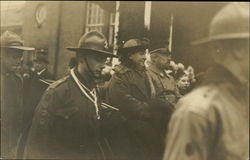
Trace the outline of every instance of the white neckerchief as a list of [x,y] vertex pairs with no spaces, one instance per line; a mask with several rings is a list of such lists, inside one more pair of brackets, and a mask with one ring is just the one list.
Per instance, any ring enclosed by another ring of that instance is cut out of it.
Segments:
[[[74,72],[74,69],[72,69],[71,68],[70,73],[77,85],[85,96],[94,104],[95,108],[96,115],[98,120],[100,119],[99,109],[98,105],[98,101],[97,94],[95,88],[91,91],[82,83],[80,81],[77,77]],[[101,106],[105,108],[110,108],[118,111],[119,109],[116,108],[104,103],[101,103]],[[87,91],[90,93],[85,92]]]
[[47,69],[45,68],[39,72],[37,72],[37,75],[40,75]]

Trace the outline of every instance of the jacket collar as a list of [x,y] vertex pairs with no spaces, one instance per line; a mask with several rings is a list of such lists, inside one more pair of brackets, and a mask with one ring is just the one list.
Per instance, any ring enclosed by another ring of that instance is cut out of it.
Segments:
[[[131,72],[132,73],[130,78],[130,82],[146,97],[148,97],[148,92],[147,85],[146,85],[144,80],[147,78],[148,81],[147,75],[144,73],[148,72],[145,70],[147,72],[140,71],[137,70],[132,68],[128,68],[128,67],[122,64],[121,64],[117,66],[116,66],[114,70],[115,70],[116,73],[123,74],[127,72]],[[143,83],[142,81],[143,78]]]
[[230,93],[234,95],[234,97],[241,98],[242,98],[245,96],[247,96],[247,92],[249,88],[249,86],[245,86],[247,85],[241,83],[239,79],[231,72],[223,66],[219,64],[215,64],[213,68],[208,69],[204,77],[203,85],[210,84],[222,85],[226,87],[226,89],[230,91]]
[[161,77],[166,77],[170,78],[169,75],[168,76],[166,72],[159,69],[155,64],[151,63],[149,63],[149,65],[148,69],[153,72],[160,76]]

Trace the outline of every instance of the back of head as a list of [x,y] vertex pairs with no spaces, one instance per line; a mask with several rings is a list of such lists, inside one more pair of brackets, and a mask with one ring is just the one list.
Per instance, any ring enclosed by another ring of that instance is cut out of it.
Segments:
[[211,43],[214,48],[215,48],[217,52],[215,56],[222,59],[230,54],[234,52],[234,50],[240,50],[245,47],[250,45],[249,44],[249,3],[243,2],[234,2],[227,5],[218,12],[213,19],[210,25],[210,29],[209,34],[212,39]]
[[234,2],[227,5],[218,12],[213,19],[210,25],[209,35],[214,37],[212,38],[214,39],[222,40],[235,39],[240,39],[249,38],[249,3],[238,2]]
[[192,42],[193,45],[201,44],[205,44],[209,42],[222,41],[232,40],[245,39],[249,39],[249,3],[247,2],[232,2],[223,7],[222,9],[218,11],[212,20],[210,24],[208,37]]
[[221,66],[223,66],[242,82],[248,80],[249,68],[249,10],[249,3],[238,2],[234,2],[229,4],[217,13],[213,19],[210,26],[210,31],[209,33],[211,45],[211,49],[213,49],[213,53],[212,55],[215,62]]

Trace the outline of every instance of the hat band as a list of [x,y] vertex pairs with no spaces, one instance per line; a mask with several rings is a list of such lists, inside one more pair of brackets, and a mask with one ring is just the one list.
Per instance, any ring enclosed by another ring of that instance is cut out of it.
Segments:
[[11,42],[6,45],[8,46],[22,46],[24,45],[20,42]]

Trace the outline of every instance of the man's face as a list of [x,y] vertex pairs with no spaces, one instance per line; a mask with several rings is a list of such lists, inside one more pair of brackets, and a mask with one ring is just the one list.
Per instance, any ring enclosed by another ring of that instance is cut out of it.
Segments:
[[22,50],[12,49],[6,49],[4,55],[4,57],[3,62],[5,66],[8,70],[15,71],[17,70],[19,66],[23,55],[23,51]]
[[106,63],[107,58],[106,56],[98,55],[92,54],[94,55],[87,55],[86,57],[87,63],[88,61],[89,68],[94,75],[95,78],[100,78],[102,75],[102,71],[105,66],[105,61]]
[[39,72],[40,71],[44,69],[45,67],[46,69],[46,63],[41,61],[34,61],[34,67],[35,71]]
[[139,51],[135,53],[133,53],[133,54],[129,56],[129,58],[133,63],[134,61],[134,64],[138,65],[136,66],[144,67],[145,65],[146,57],[144,49],[143,51]]
[[190,86],[190,82],[187,75],[183,75],[177,82],[177,84],[178,88],[182,89],[186,89]]
[[167,69],[170,65],[171,57],[171,55],[166,54],[162,55],[164,54],[158,54],[158,56],[156,64],[157,64],[159,68],[163,69]]

